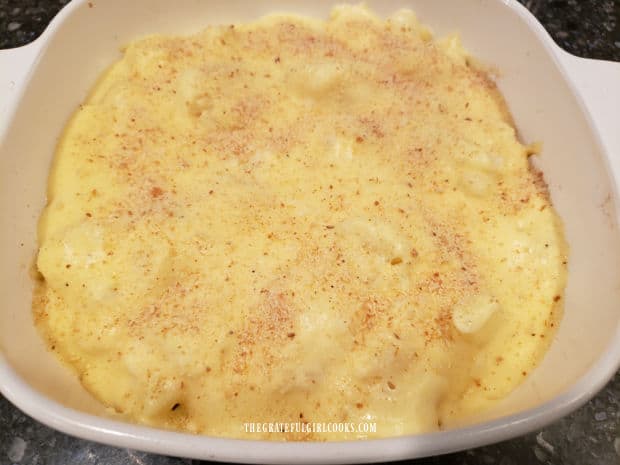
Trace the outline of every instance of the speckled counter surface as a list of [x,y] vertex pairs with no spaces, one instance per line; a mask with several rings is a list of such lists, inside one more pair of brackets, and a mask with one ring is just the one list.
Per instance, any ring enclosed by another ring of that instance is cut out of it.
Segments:
[[[559,465],[605,465],[620,464],[620,371],[603,391],[578,411],[540,431],[506,442],[450,455],[406,462],[414,464],[465,465],[489,464],[508,465],[536,464]],[[90,464],[114,465],[129,464],[152,465],[173,465],[207,463],[155,455],[115,448],[73,438],[50,429],[27,417],[0,395],[0,465],[19,464],[47,464],[51,465]],[[570,52],[587,57],[620,61],[620,0],[521,0],[539,19],[559,44]],[[36,38],[67,0],[0,0],[0,49],[21,46]]]

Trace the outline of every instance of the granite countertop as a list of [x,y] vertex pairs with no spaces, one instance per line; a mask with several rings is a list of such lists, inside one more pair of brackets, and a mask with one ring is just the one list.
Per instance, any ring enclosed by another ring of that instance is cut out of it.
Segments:
[[[620,371],[603,391],[582,408],[542,430],[510,441],[449,455],[405,462],[414,464],[463,465],[491,464],[508,465],[535,464],[560,465],[605,465],[620,464]],[[90,464],[118,465],[132,463],[143,465],[173,465],[207,463],[192,460],[167,457],[111,447],[70,437],[46,427],[26,416],[10,404],[4,397],[0,396],[0,465],[19,464],[47,464],[51,465]],[[561,46],[578,56],[620,61],[620,0],[519,0],[532,11]],[[69,0],[0,0],[0,49],[21,46],[37,37],[57,12]]]

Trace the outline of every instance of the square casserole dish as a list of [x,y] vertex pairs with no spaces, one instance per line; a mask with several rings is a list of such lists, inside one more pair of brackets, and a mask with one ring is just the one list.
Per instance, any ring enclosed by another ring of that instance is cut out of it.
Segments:
[[48,352],[34,327],[31,314],[31,269],[36,250],[36,224],[45,200],[47,178],[56,144],[64,126],[103,70],[120,57],[120,47],[134,38],[150,33],[192,34],[211,24],[249,21],[271,12],[288,12],[325,18],[335,2],[268,0],[256,1],[170,0],[75,0],[63,9],[40,38],[26,47],[0,52],[0,242],[2,249],[0,272],[0,392],[20,409],[49,426],[79,437],[121,447],[193,458],[252,463],[344,463],[404,459],[444,453],[500,441],[538,429],[584,404],[613,376],[620,363],[620,248],[617,181],[620,175],[620,131],[616,130],[620,110],[620,64],[578,58],[558,49],[536,19],[514,0],[457,0],[436,2],[393,0],[367,2],[369,7],[382,16],[404,7],[413,8],[423,23],[432,26],[437,37],[458,30],[467,49],[478,58],[497,67],[501,73],[499,84],[524,142],[543,141],[545,147],[535,163],[543,170],[554,204],[562,218],[570,248],[569,273],[564,317],[550,350],[539,367],[511,395],[471,426],[440,432],[376,440],[318,443],[251,441],[198,436],[125,423],[110,417],[102,406],[85,392],[73,375]]

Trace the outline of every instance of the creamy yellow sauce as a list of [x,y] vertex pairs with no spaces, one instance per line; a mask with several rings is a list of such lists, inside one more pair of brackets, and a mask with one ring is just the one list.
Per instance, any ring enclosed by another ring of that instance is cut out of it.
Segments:
[[[540,362],[560,317],[566,274],[566,244],[543,179],[527,162],[533,148],[521,144],[493,81],[470,60],[455,36],[435,41],[409,10],[382,21],[362,7],[337,7],[327,22],[277,14],[252,23],[212,27],[190,37],[152,36],[131,43],[70,121],[58,148],[49,181],[48,204],[40,220],[37,267],[41,275],[34,298],[35,321],[53,350],[77,372],[84,386],[102,402],[133,422],[218,436],[276,439],[329,440],[392,436],[431,431],[461,423],[506,396]],[[244,422],[376,422],[374,433],[249,433]]]

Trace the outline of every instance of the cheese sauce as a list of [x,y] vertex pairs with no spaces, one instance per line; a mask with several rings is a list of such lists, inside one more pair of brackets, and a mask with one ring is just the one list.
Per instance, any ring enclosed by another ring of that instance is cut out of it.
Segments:
[[[329,440],[392,436],[431,431],[457,424],[509,394],[541,360],[559,320],[565,283],[567,248],[559,219],[551,205],[545,182],[527,161],[534,149],[520,144],[506,107],[492,80],[473,64],[455,36],[437,41],[406,9],[383,21],[362,7],[342,6],[326,22],[285,15],[270,16],[253,23],[212,27],[190,37],[152,36],[131,43],[70,121],[59,145],[49,179],[48,204],[40,220],[37,266],[40,274],[33,305],[36,323],[54,352],[77,372],[85,388],[128,420],[156,426],[218,436],[297,440]],[[243,422],[375,422],[376,432],[249,434]]]

